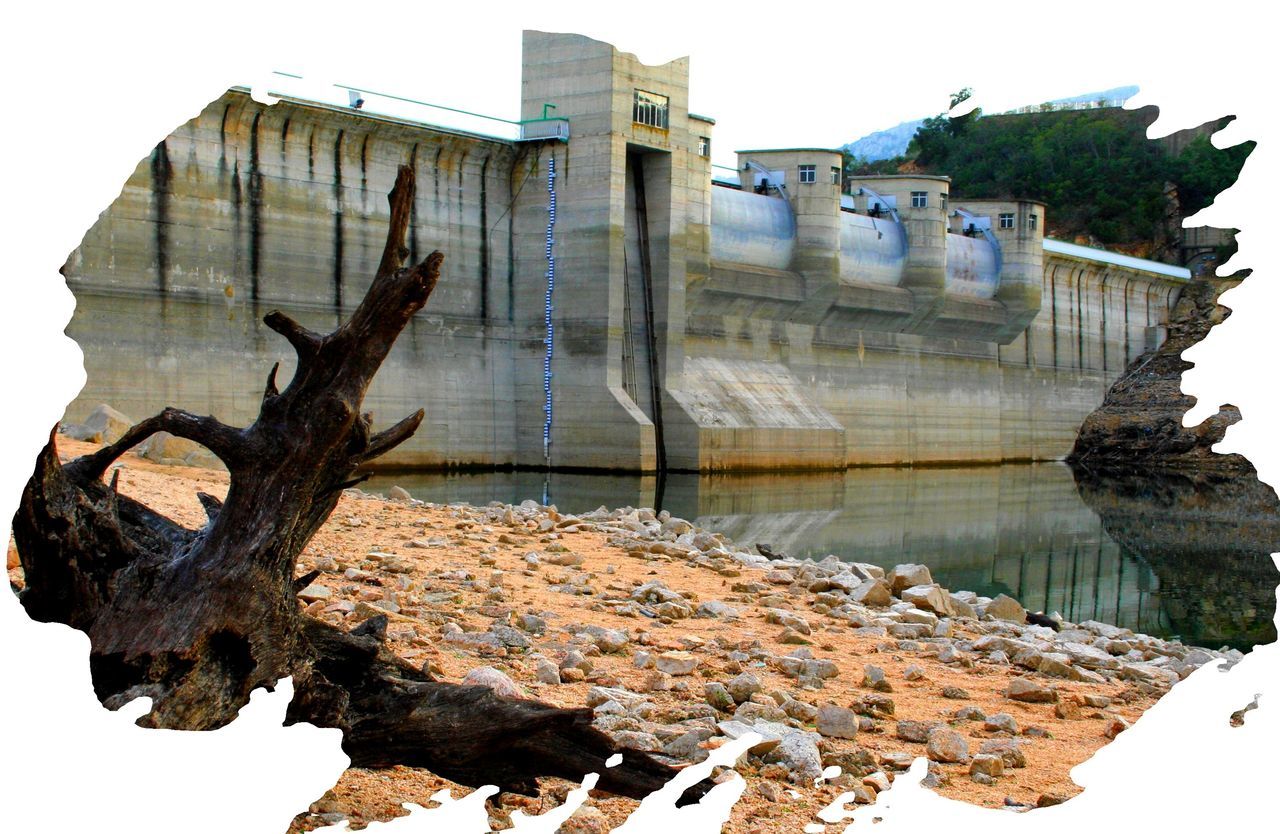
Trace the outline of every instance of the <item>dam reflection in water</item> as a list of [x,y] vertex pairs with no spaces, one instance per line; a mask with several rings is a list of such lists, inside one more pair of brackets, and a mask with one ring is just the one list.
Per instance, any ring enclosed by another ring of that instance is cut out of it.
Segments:
[[[805,475],[668,475],[661,483],[656,476],[590,475],[534,472],[378,474],[364,488],[377,493],[397,483],[419,499],[436,503],[544,500],[567,512],[584,512],[600,506],[659,507],[705,528],[723,532],[744,548],[764,543],[791,556],[820,559],[828,555],[890,567],[902,562],[926,563],[943,586],[986,594],[1008,593],[1033,610],[1056,611],[1072,622],[1095,619],[1159,636],[1178,636],[1192,644],[1249,646],[1274,639],[1273,617],[1277,571],[1263,552],[1246,568],[1243,589],[1238,578],[1206,584],[1240,590],[1238,599],[1198,599],[1206,583],[1187,582],[1184,574],[1162,577],[1159,563],[1110,537],[1102,516],[1083,501],[1069,467],[1051,463],[989,467],[933,469],[874,468]],[[1239,571],[1239,547],[1218,554],[1210,543],[1193,556],[1197,572]]]

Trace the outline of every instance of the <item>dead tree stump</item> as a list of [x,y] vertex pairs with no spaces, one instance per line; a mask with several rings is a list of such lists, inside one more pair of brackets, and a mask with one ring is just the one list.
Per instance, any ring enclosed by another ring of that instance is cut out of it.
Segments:
[[[290,342],[297,356],[297,368],[285,391],[277,388],[278,363],[268,374],[257,420],[242,429],[171,407],[133,427],[118,441],[62,466],[52,434],[24,491],[13,529],[27,583],[20,600],[32,618],[74,626],[89,634],[94,691],[113,709],[143,694],[153,699],[153,710],[140,721],[154,727],[195,730],[214,729],[232,721],[252,690],[293,675],[296,689],[288,720],[343,730],[343,748],[356,767],[419,766],[466,785],[496,784],[502,790],[536,794],[539,775],[577,779],[588,772],[600,773],[599,789],[639,798],[661,787],[676,771],[646,754],[627,750],[622,766],[605,768],[605,760],[617,750],[610,739],[591,725],[592,711],[499,697],[489,689],[439,682],[392,655],[383,645],[384,617],[347,632],[302,614],[295,575],[298,556],[334,508],[343,489],[361,481],[356,470],[411,437],[423,419],[422,410],[375,434],[371,416],[360,411],[367,388],[401,331],[428,299],[439,277],[443,255],[435,251],[420,264],[402,268],[414,188],[413,170],[401,166],[390,197],[390,229],[373,284],[351,318],[328,336],[313,332],[276,310],[263,321]],[[202,529],[188,529],[124,495],[102,478],[124,452],[161,430],[205,445],[227,465],[231,481],[225,501],[201,494],[209,521]]]

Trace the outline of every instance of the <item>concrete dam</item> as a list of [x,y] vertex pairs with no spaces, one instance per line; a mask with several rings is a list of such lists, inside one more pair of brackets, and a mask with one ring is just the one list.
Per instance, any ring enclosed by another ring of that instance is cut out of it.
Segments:
[[421,407],[427,416],[417,435],[382,462],[399,467],[508,466],[619,470],[772,470],[1059,459],[1069,452],[1079,425],[1133,358],[1162,340],[1164,322],[1188,277],[1187,270],[1043,238],[1048,207],[1030,200],[976,201],[952,194],[946,177],[907,175],[842,179],[840,151],[821,148],[740,150],[733,171],[710,165],[714,120],[688,112],[688,58],[653,67],[585,36],[528,32],[524,35],[521,121],[514,137],[487,135],[286,95],[270,107],[233,88],[155,146],[62,270],[78,302],[68,333],[84,350],[88,383],[66,412],[72,421],[104,402],[139,420],[170,404],[242,425],[255,417],[268,369],[279,360],[287,380],[293,352],[260,318],[277,308],[325,333],[351,314],[372,279],[387,228],[387,195],[399,165],[414,167],[418,185],[408,242],[414,260],[437,248],[447,255],[439,288],[401,337],[365,400],[380,428]]

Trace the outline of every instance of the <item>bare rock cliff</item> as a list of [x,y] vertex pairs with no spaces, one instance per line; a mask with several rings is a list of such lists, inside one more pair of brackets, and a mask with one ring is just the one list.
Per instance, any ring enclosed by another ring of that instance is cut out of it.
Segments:
[[1236,279],[1198,278],[1188,284],[1170,316],[1167,340],[1158,348],[1135,359],[1109,391],[1102,405],[1084,420],[1068,463],[1092,470],[1254,473],[1252,465],[1243,456],[1215,454],[1211,447],[1222,439],[1227,428],[1241,418],[1238,408],[1224,404],[1216,415],[1191,428],[1182,427],[1182,417],[1194,404],[1196,399],[1181,392],[1181,376],[1193,364],[1180,358],[1183,351],[1205,338],[1211,328],[1227,318],[1231,311],[1216,302],[1221,293],[1240,282]]

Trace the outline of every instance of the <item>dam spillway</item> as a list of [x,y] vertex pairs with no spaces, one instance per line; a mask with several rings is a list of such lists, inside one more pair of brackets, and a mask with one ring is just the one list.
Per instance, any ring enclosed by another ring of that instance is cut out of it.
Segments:
[[[276,360],[291,372],[289,347],[260,323],[276,307],[317,331],[328,331],[350,313],[370,282],[386,229],[386,195],[401,163],[414,167],[419,185],[407,244],[413,259],[439,248],[447,257],[439,288],[396,345],[366,399],[379,426],[424,407],[424,427],[385,462],[398,467],[543,466],[595,469],[728,471],[1056,459],[1069,452],[1077,428],[1130,361],[1157,342],[1186,276],[1174,268],[1042,239],[1048,208],[1033,201],[976,201],[950,194],[946,177],[896,176],[838,181],[839,152],[821,148],[741,150],[733,177],[715,176],[709,159],[714,122],[688,112],[688,60],[652,67],[580,35],[525,34],[522,120],[554,138],[484,136],[322,103],[286,98],[269,107],[234,88],[158,143],[68,261],[64,273],[78,303],[68,332],[84,349],[88,383],[67,413],[73,421],[104,401],[138,420],[171,404],[240,424],[255,415],[266,373]],[[543,443],[547,250],[557,262],[550,392],[555,406],[547,448]],[[660,121],[631,108],[636,89],[667,101]],[[553,240],[548,238],[547,172],[553,158],[558,213]],[[541,119],[549,102],[560,121]]]

